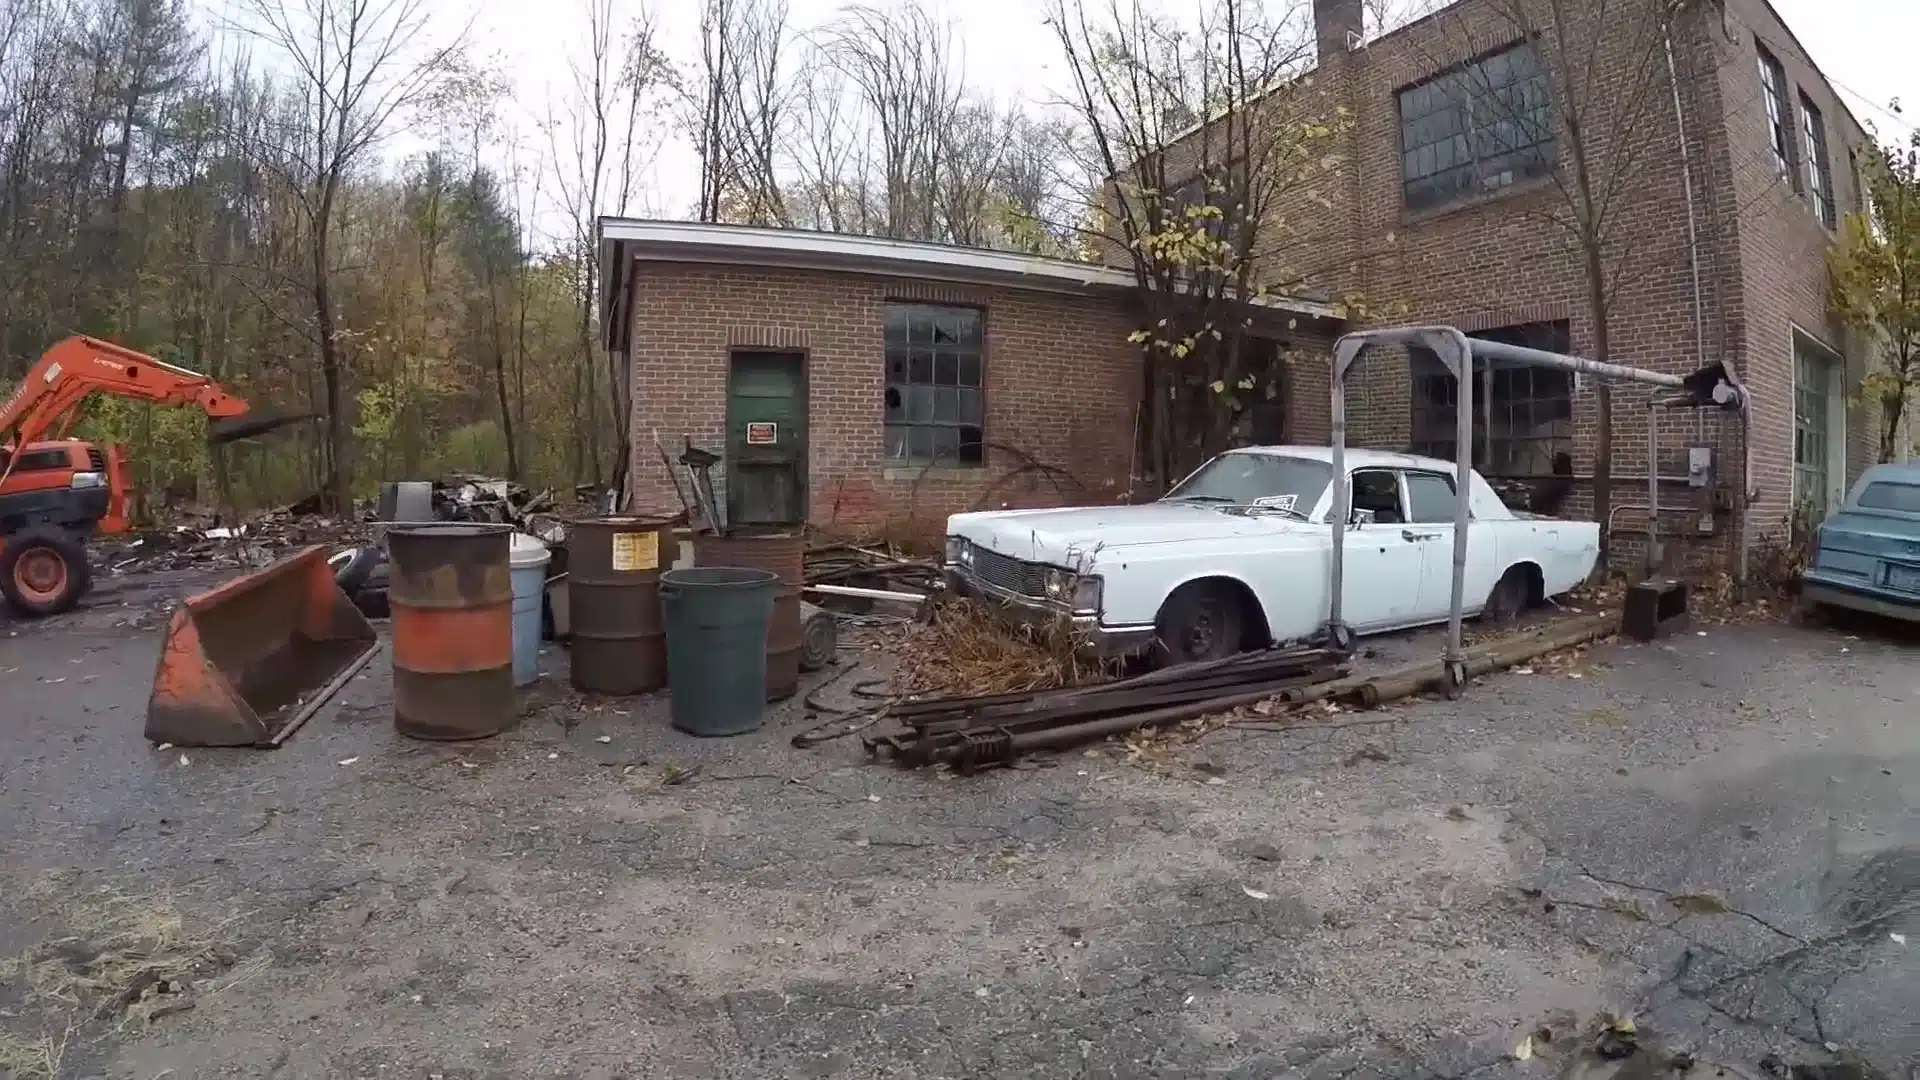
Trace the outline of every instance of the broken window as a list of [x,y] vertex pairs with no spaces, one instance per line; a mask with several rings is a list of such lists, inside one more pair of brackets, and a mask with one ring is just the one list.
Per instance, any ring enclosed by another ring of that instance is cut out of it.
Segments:
[[1233,446],[1274,446],[1286,444],[1289,435],[1287,416],[1288,346],[1275,339],[1249,335],[1240,341],[1243,388],[1237,390],[1235,400],[1237,404],[1230,441]]
[[1822,114],[1803,92],[1800,99],[1803,127],[1806,187],[1818,218],[1823,225],[1830,229],[1836,226],[1837,220],[1828,148]]
[[[1570,453],[1573,434],[1572,415],[1573,375],[1567,371],[1495,361],[1491,367],[1477,355],[1472,363],[1475,381],[1472,464],[1489,478],[1554,476],[1556,457]],[[1429,349],[1410,348],[1411,397],[1410,440],[1412,453],[1456,461],[1458,386],[1444,364]],[[1469,337],[1561,353],[1570,351],[1570,328],[1566,321],[1525,324],[1471,333]]]
[[914,304],[888,304],[885,309],[885,381],[884,392],[885,456],[892,462],[921,465],[976,466],[984,464],[984,363],[983,313],[976,308]]
[[1548,76],[1532,42],[1523,42],[1398,91],[1405,205],[1417,211],[1510,186],[1523,179],[1549,175],[1558,161],[1555,113]]
[[1768,121],[1772,155],[1776,170],[1787,177],[1796,193],[1800,191],[1800,179],[1794,168],[1794,145],[1792,116],[1786,94],[1786,77],[1780,62],[1762,46],[1756,46],[1764,102]]

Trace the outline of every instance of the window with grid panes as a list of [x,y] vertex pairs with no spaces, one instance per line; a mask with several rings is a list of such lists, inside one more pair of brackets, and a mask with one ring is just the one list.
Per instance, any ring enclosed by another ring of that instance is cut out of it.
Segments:
[[1825,518],[1828,502],[1829,476],[1830,417],[1833,370],[1832,361],[1795,337],[1794,495],[1796,502],[1807,508],[1816,521]]
[[[1552,476],[1554,455],[1569,451],[1573,436],[1572,417],[1573,379],[1571,373],[1535,366],[1494,363],[1489,374],[1485,360],[1474,358],[1475,391],[1472,464],[1489,478]],[[1444,364],[1429,349],[1411,348],[1411,452],[1454,461],[1457,432],[1458,386]],[[1570,327],[1564,320],[1473,332],[1470,337],[1562,353],[1570,351]]]
[[1794,127],[1786,91],[1786,79],[1783,67],[1775,57],[1762,46],[1756,46],[1762,93],[1768,121],[1772,154],[1777,171],[1787,176],[1796,194],[1800,189],[1800,178],[1794,167]]
[[1822,114],[1803,92],[1800,96],[1806,187],[1818,218],[1822,224],[1831,229],[1837,224],[1832,184],[1832,175]]
[[976,308],[918,304],[888,304],[885,309],[885,452],[887,459],[910,465],[979,466],[984,464],[984,350],[983,313]]
[[1548,175],[1557,163],[1556,123],[1549,80],[1532,42],[1523,42],[1398,92],[1405,205],[1412,211],[1437,206],[1481,192],[1504,188],[1522,179]]

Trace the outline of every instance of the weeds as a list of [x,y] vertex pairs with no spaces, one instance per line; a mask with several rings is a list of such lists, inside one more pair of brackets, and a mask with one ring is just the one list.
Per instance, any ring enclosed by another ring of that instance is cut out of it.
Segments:
[[71,1033],[70,1028],[59,1036],[45,1035],[31,1041],[0,1031],[0,1075],[16,1080],[56,1080]]
[[[120,1022],[146,1022],[193,1007],[188,993],[193,981],[233,967],[235,957],[213,934],[188,930],[185,918],[163,897],[137,897],[113,890],[99,890],[95,894],[65,900],[66,932],[46,939],[6,965],[0,974],[20,977],[30,998],[68,1012],[84,1011],[91,1018],[119,1017]],[[254,971],[258,964],[231,972],[228,984]]]
[[981,695],[1032,691],[1105,680],[1114,674],[1112,664],[1087,657],[1080,649],[1082,643],[1065,619],[1041,628],[1010,624],[976,601],[954,598],[933,604],[927,623],[915,628],[907,643],[894,678],[900,692],[917,695]]

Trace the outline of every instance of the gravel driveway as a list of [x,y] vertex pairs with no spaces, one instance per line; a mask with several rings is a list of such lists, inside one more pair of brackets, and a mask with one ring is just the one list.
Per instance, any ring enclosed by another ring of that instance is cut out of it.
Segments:
[[[1767,1053],[1798,1062],[1854,1053],[1896,1077],[1920,1067],[1920,652],[1911,642],[1781,627],[1714,628],[1653,646],[1607,645],[1574,670],[1490,678],[1458,702],[1420,702],[1373,714],[1316,713],[1288,731],[1223,731],[1140,762],[1111,745],[1031,767],[966,779],[869,765],[850,741],[803,752],[786,745],[801,719],[791,705],[755,736],[705,743],[669,731],[656,701],[585,703],[566,694],[562,652],[519,731],[478,745],[421,745],[393,735],[384,658],[281,751],[155,751],[139,737],[170,578],[107,590],[81,613],[0,627],[0,954],[71,935],[83,953],[0,989],[0,1024],[24,1076],[31,1046],[61,1054],[60,1076],[171,1077],[1450,1077],[1560,1068],[1507,1060],[1530,1030],[1630,1013],[1645,1036],[1749,1075]],[[118,934],[150,933],[201,958],[159,1019],[48,999]]]

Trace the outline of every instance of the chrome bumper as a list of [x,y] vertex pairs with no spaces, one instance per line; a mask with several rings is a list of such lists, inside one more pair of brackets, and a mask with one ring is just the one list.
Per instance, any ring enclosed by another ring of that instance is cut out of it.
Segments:
[[1015,624],[1040,629],[1064,621],[1082,644],[1082,651],[1098,657],[1124,657],[1144,651],[1154,638],[1154,627],[1114,627],[1102,625],[1097,615],[1070,613],[1064,605],[1030,597],[981,580],[951,564],[945,567],[946,585],[956,594],[985,602],[1005,619]]
[[1803,577],[1800,594],[1802,603],[1825,605],[1856,611],[1900,621],[1920,623],[1920,604],[1900,601],[1874,591],[1830,584]]

